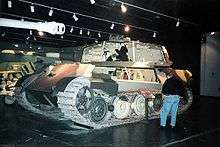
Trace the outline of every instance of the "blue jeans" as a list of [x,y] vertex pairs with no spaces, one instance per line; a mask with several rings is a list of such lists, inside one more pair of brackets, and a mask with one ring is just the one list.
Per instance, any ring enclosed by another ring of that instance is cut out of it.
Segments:
[[174,127],[176,123],[176,119],[178,106],[180,99],[181,98],[177,95],[167,95],[169,96],[164,96],[163,103],[163,105],[160,112],[160,125],[162,126],[166,126],[166,122],[168,114],[171,113],[171,121],[170,125]]

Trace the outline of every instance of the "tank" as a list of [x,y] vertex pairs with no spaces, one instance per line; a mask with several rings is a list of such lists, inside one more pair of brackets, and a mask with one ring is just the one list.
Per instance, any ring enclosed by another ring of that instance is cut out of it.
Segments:
[[[166,74],[173,62],[169,60],[169,56],[165,48],[161,46],[137,41],[128,41],[126,42],[105,42],[89,46],[84,49],[81,62],[55,64],[51,65],[21,81],[15,86],[14,95],[18,104],[30,111],[54,118],[71,120],[75,126],[87,129],[97,129],[135,122],[145,119],[151,119],[158,118],[162,102],[161,90],[163,83],[166,79]],[[181,98],[179,109],[179,114],[188,109],[192,102],[193,97],[187,83],[192,75],[188,70],[176,70],[175,75],[182,79],[185,83],[187,87],[185,97]]]

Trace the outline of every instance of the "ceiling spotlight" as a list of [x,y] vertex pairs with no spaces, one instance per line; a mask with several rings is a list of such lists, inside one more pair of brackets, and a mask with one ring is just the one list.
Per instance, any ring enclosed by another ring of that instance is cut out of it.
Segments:
[[98,43],[98,40],[95,40],[95,43]]
[[73,31],[73,27],[71,27],[70,32],[71,34]]
[[101,33],[99,31],[98,35],[99,39],[101,37]]
[[153,34],[153,38],[156,38],[156,34],[157,35],[155,31]]
[[51,8],[48,14],[50,16],[54,15],[53,14],[53,9]]
[[216,32],[211,32],[210,35],[214,35],[215,33]]
[[125,33],[126,32],[129,32],[130,30],[129,24],[128,26],[127,24],[124,28]]
[[25,39],[28,40],[30,39],[30,36],[29,36]]
[[8,0],[8,8],[12,8],[12,1],[10,0]]
[[29,33],[31,36],[33,34],[31,29]]
[[35,9],[33,3],[30,7],[31,12],[34,13],[35,11]]
[[6,33],[4,31],[1,35],[1,37],[5,37]]
[[83,31],[81,28],[79,34],[82,35]]
[[88,29],[87,33],[88,37],[90,35],[90,31]]
[[95,0],[90,0],[91,5],[92,4],[95,4]]
[[44,36],[44,33],[41,31],[39,31],[38,34],[40,36]]
[[75,13],[74,13],[72,17],[73,17],[75,21],[78,21],[78,18]]
[[14,45],[17,49],[19,46],[18,44],[14,44]]
[[114,24],[113,22],[110,27],[111,30],[113,30],[115,25]]
[[63,39],[64,38],[62,34],[61,39]]
[[179,18],[176,23],[176,27],[179,27],[180,23]]
[[124,4],[123,2],[121,5],[121,9],[122,13],[126,13],[127,12],[127,8]]

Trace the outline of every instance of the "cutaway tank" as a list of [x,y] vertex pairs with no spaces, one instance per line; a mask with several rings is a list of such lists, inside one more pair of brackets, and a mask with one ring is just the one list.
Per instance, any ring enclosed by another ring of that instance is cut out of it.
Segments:
[[[59,119],[70,119],[78,126],[85,128],[92,128],[96,129],[128,123],[136,122],[147,118],[151,119],[158,118],[162,102],[161,91],[162,85],[166,78],[166,72],[170,67],[172,63],[169,59],[169,55],[164,47],[158,45],[142,43],[137,41],[130,41],[122,43],[110,42],[105,42],[84,48],[82,59],[80,63],[78,62],[70,64],[54,64],[42,71],[32,75],[26,79],[17,86],[15,94],[18,103],[26,109],[38,113],[51,117]],[[192,95],[190,90],[186,87],[186,96],[182,98],[180,103],[179,112],[182,112],[188,109],[192,102]],[[191,76],[192,76],[190,72],[185,70],[176,70],[177,76],[185,81],[186,85]],[[117,50],[122,46],[126,46],[128,61],[120,61],[120,59]],[[111,57],[111,61],[105,61]]]

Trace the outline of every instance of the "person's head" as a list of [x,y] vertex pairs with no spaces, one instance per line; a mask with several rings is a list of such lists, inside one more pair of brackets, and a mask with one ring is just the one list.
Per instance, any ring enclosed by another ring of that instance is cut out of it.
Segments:
[[170,68],[168,68],[164,70],[165,74],[168,76],[173,76],[174,74],[174,69]]

